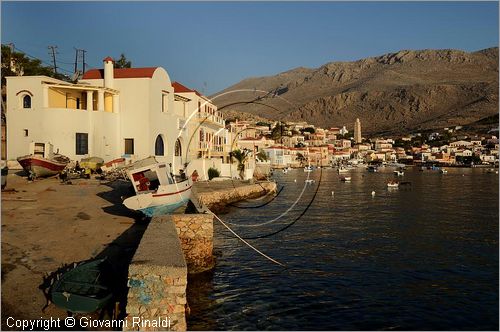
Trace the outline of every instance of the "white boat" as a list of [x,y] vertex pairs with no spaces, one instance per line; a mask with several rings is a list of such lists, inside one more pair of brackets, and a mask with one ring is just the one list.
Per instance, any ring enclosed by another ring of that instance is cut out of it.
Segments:
[[124,200],[123,203],[129,209],[141,212],[147,216],[170,214],[177,209],[188,202],[191,196],[192,180],[183,176],[174,176],[171,172],[170,167],[165,163],[158,163],[153,156],[139,161],[127,167],[126,173],[129,179],[132,183],[135,191],[135,195]]
[[339,174],[342,173],[347,173],[348,171],[348,169],[343,167],[339,167],[341,168],[337,168],[339,169],[337,170]]
[[304,167],[304,172],[311,172],[313,171],[313,167],[309,165],[309,166]]
[[446,169],[442,168],[441,170],[440,168],[440,173],[443,174],[447,174],[448,172]]
[[395,181],[390,181],[387,183],[387,187],[390,188],[398,188],[399,186],[399,182]]
[[315,182],[315,180],[311,179],[306,179],[305,182],[307,184],[311,184]]
[[394,170],[394,174],[397,176],[404,176],[404,171],[400,170],[402,171],[397,171],[399,170],[395,171]]
[[349,182],[351,181],[351,177],[349,176],[343,176],[339,179],[344,182]]

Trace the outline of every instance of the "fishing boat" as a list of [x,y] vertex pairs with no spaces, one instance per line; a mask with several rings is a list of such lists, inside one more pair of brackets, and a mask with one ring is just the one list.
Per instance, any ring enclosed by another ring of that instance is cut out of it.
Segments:
[[339,174],[343,173],[347,173],[348,171],[348,169],[343,167],[339,167],[337,171]]
[[404,171],[402,170],[397,170],[393,172],[395,173],[394,174],[397,176],[404,176]]
[[393,180],[387,182],[387,187],[390,188],[398,188],[399,186],[399,182],[395,181],[391,181]]
[[104,161],[102,158],[98,157],[91,157],[87,158],[82,158],[79,164],[81,168],[87,169],[91,171],[92,172],[96,172],[97,170],[98,169],[104,165]]
[[53,145],[50,143],[38,143],[32,142],[30,145],[30,154],[16,158],[17,160],[27,173],[29,178],[32,179],[39,177],[45,177],[58,174],[63,170],[70,161],[68,157],[53,152]]
[[106,259],[99,259],[81,263],[63,274],[53,285],[50,290],[51,301],[57,306],[66,310],[72,313],[90,313],[101,309],[109,303],[113,296],[109,288],[102,284],[102,272],[101,265]]
[[157,162],[154,156],[138,161],[126,167],[126,173],[133,186],[135,192],[134,196],[126,198],[123,203],[126,207],[132,210],[139,211],[149,217],[156,215],[161,215],[170,214],[177,209],[188,202],[191,196],[192,180],[182,174],[175,176],[169,166],[165,163]]
[[339,179],[344,182],[349,182],[351,181],[351,177],[349,176],[343,176]]
[[311,172],[313,171],[313,167],[311,165],[307,165],[309,166],[304,167],[304,172]]

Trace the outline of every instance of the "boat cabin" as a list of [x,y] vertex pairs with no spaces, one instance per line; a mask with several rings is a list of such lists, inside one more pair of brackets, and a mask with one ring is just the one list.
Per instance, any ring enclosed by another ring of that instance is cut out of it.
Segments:
[[131,181],[137,194],[157,191],[159,186],[165,186],[181,182],[187,179],[182,174],[179,176],[175,176],[171,171],[170,167],[163,163],[156,163],[154,164],[135,168],[128,171],[128,174]]

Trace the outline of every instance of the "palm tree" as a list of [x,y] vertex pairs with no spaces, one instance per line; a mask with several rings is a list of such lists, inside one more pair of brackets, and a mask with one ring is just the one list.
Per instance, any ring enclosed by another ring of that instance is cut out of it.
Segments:
[[236,160],[238,163],[237,169],[239,172],[240,178],[243,179],[244,177],[245,163],[248,157],[248,155],[250,151],[246,149],[240,150],[241,149],[237,149],[235,150],[234,150],[229,153],[231,160],[231,161]]

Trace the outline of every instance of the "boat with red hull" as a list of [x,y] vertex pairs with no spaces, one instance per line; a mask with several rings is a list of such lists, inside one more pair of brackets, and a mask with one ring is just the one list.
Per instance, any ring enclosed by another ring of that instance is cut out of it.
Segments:
[[29,145],[31,154],[19,157],[16,159],[27,173],[30,178],[45,177],[58,174],[63,170],[70,161],[68,157],[58,154],[53,153],[52,145],[49,143],[33,143]]

